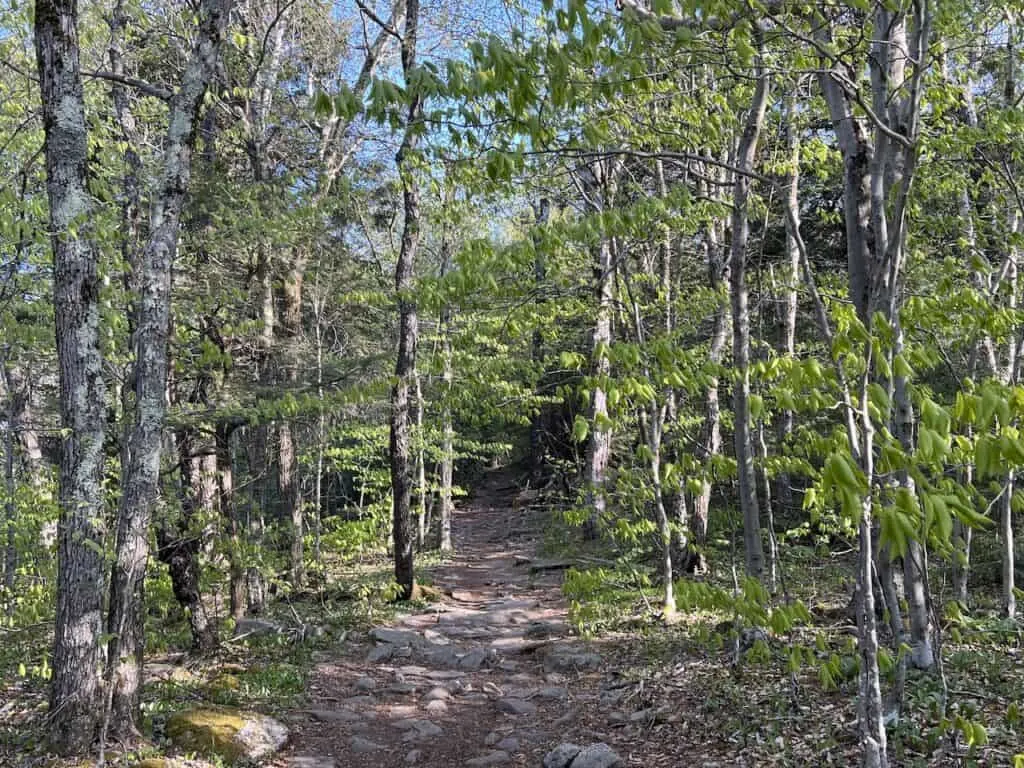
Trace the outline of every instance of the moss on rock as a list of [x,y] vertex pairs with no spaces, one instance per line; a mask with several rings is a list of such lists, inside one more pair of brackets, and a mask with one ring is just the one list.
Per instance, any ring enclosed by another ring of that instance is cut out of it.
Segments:
[[280,749],[287,740],[288,732],[285,726],[272,718],[260,714],[225,708],[196,708],[175,713],[167,721],[166,732],[171,741],[180,749],[210,755],[216,755],[230,762],[245,760],[258,760]]

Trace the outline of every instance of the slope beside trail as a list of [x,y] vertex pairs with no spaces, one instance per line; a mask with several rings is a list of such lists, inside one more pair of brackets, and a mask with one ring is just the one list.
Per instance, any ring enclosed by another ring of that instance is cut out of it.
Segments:
[[[517,490],[508,474],[490,473],[475,493],[456,513],[453,526],[456,554],[450,562],[431,571],[432,584],[444,594],[443,601],[346,641],[337,658],[318,663],[311,676],[307,706],[289,717],[294,736],[277,764],[291,768],[364,768],[492,766],[540,766],[545,753],[564,741],[610,743],[630,765],[630,745],[621,743],[632,729],[610,728],[606,711],[629,693],[606,667],[605,656],[571,635],[561,588],[563,573],[556,565],[536,560],[546,512],[513,505]],[[601,709],[605,716],[589,716]]]

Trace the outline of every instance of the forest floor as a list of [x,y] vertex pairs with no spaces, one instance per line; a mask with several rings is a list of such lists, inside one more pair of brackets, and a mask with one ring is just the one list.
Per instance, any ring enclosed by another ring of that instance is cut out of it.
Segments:
[[441,597],[422,612],[406,614],[349,640],[344,655],[316,664],[310,677],[307,703],[288,717],[293,736],[275,764],[292,768],[387,768],[409,765],[431,768],[462,766],[539,766],[545,753],[564,741],[584,745],[602,741],[612,746],[629,765],[680,766],[685,748],[678,738],[661,739],[655,731],[679,719],[678,712],[650,709],[621,671],[607,642],[585,642],[572,634],[562,589],[565,561],[542,560],[539,550],[550,512],[513,503],[518,490],[507,473],[489,473],[454,518],[455,556],[448,562],[429,570],[424,576]]
[[[509,471],[488,472],[455,511],[455,554],[441,563],[421,559],[420,581],[429,586],[432,602],[385,608],[379,592],[391,579],[384,554],[365,555],[356,573],[334,573],[319,594],[278,601],[269,617],[280,627],[323,625],[327,633],[299,643],[292,632],[228,639],[215,657],[195,658],[173,648],[182,645],[181,628],[151,635],[166,650],[148,656],[145,701],[149,741],[130,749],[111,744],[107,764],[120,767],[165,754],[164,726],[169,713],[193,706],[223,705],[258,710],[284,721],[292,733],[286,747],[269,761],[270,768],[472,768],[477,765],[540,768],[544,754],[561,743],[610,745],[627,766],[709,768],[756,766],[847,766],[859,763],[856,703],[857,657],[852,628],[839,603],[849,562],[796,543],[787,544],[788,585],[780,605],[798,597],[810,610],[811,622],[763,635],[751,648],[736,646],[736,615],[713,594],[730,594],[733,584],[727,547],[714,552],[715,573],[677,583],[683,608],[679,621],[667,626],[654,616],[655,589],[632,579],[629,563],[610,561],[608,552],[584,552],[575,530],[558,524],[548,499],[525,498]],[[1024,732],[1024,680],[1019,671],[1024,642],[1019,625],[991,620],[980,610],[977,616],[944,621],[943,675],[910,672],[904,714],[890,730],[890,756],[893,767],[1013,766]],[[46,675],[18,660],[45,658],[49,642],[42,623],[28,641],[0,647],[0,766],[31,768],[73,765],[46,756],[44,738]],[[972,744],[961,720],[985,723],[988,732]],[[567,564],[603,568],[565,582]],[[360,593],[359,578],[370,571],[377,586]],[[936,703],[948,694],[950,706],[944,719]],[[594,639],[579,636],[579,626],[594,630]]]

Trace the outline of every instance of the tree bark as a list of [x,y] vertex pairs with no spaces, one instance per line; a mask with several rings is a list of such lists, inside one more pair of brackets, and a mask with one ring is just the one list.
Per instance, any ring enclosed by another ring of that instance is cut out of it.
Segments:
[[191,160],[199,114],[208,85],[214,76],[220,44],[229,17],[231,0],[203,0],[197,38],[180,87],[172,99],[165,143],[161,185],[153,202],[150,218],[150,235],[140,261],[140,294],[134,340],[134,421],[129,434],[118,525],[107,632],[112,636],[108,652],[108,684],[112,686],[110,716],[120,736],[135,736],[139,725],[143,651],[143,586],[149,551],[148,532],[159,489],[159,475],[166,404],[172,266],[177,248],[181,215],[191,180]]
[[597,538],[606,513],[605,476],[611,456],[612,431],[606,423],[608,419],[607,400],[604,381],[610,374],[608,350],[612,340],[611,317],[614,294],[613,289],[614,270],[611,245],[607,238],[603,238],[598,250],[598,256],[595,270],[597,295],[597,311],[592,340],[591,372],[593,380],[588,418],[590,425],[590,434],[587,447],[585,476],[586,488],[586,505],[589,515],[584,527],[584,535],[586,539],[592,540]]
[[195,528],[196,523],[214,510],[217,496],[216,459],[213,446],[208,448],[197,445],[192,430],[184,429],[178,434],[177,447],[181,471],[180,498],[182,513],[175,526],[168,520],[160,520],[156,528],[158,559],[167,565],[175,597],[187,616],[191,632],[193,649],[201,653],[209,653],[217,647],[218,641],[216,629],[210,621],[201,599],[199,553],[203,536],[202,531]]
[[[441,420],[442,438],[440,472],[440,521],[439,549],[443,552],[453,551],[452,530],[453,500],[454,438],[454,430],[451,405],[453,382],[452,311],[451,306],[444,306],[441,317],[442,371],[442,385],[443,391]],[[447,275],[451,268],[451,244],[445,231],[442,242],[441,278]]]
[[730,288],[733,330],[733,361],[737,376],[733,392],[734,416],[734,441],[739,483],[739,496],[744,535],[745,562],[747,574],[761,580],[764,570],[764,554],[761,531],[750,408],[750,323],[746,282],[746,249],[749,236],[748,202],[751,183],[749,173],[753,168],[759,136],[764,119],[769,88],[767,76],[759,62],[759,77],[738,150],[736,163],[739,170],[734,179],[730,256]]
[[[391,394],[390,449],[393,496],[393,531],[395,575],[403,599],[411,599],[415,591],[411,494],[412,479],[410,445],[409,390],[415,372],[418,337],[418,321],[416,304],[412,296],[415,263],[420,237],[420,206],[418,185],[415,176],[415,154],[418,148],[422,110],[422,98],[415,88],[409,88],[404,135],[396,160],[403,186],[404,221],[400,252],[395,271],[395,288],[398,300],[399,318],[399,333],[394,385]],[[419,0],[406,0],[405,29],[401,49],[402,69],[408,86],[417,65],[417,38],[419,18]]]
[[100,279],[97,270],[99,254],[91,233],[92,197],[88,189],[88,140],[79,59],[77,3],[73,0],[37,0],[35,10],[35,40],[42,106],[49,217],[54,261],[54,303],[63,439],[60,475],[60,523],[58,531],[58,582],[49,724],[51,747],[62,754],[85,754],[94,740],[98,723],[99,645],[102,628],[104,494],[103,490],[106,389],[103,379],[100,340]]

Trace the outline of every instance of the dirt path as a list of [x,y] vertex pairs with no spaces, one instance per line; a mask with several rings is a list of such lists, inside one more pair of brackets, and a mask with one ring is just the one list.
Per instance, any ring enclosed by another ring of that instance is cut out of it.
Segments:
[[[572,729],[583,727],[577,719],[581,708],[600,703],[603,658],[570,635],[559,570],[537,570],[536,552],[544,513],[512,508],[516,491],[508,475],[491,474],[454,519],[456,558],[432,572],[433,585],[447,595],[424,612],[402,616],[388,626],[377,627],[349,647],[343,657],[317,665],[310,682],[310,706],[292,716],[293,738],[280,764],[292,768],[389,768],[412,765],[430,768],[465,766],[540,766],[544,753],[565,740]],[[584,744],[603,734],[577,733]]]

